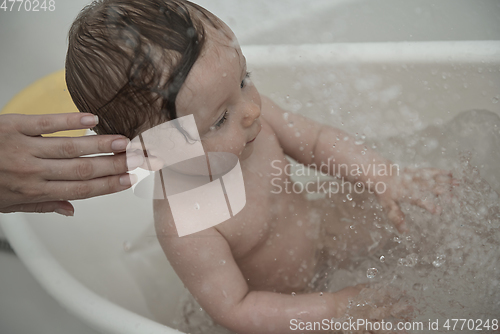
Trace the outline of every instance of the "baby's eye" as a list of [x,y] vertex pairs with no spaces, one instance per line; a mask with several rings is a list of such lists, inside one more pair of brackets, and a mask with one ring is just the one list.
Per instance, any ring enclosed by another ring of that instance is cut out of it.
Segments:
[[227,119],[227,113],[229,112],[225,111],[223,116],[215,125],[210,128],[212,130],[214,130],[220,128],[224,123]]
[[244,88],[246,80],[248,80],[250,77],[250,72],[246,72],[245,78],[243,79],[241,83],[240,88]]

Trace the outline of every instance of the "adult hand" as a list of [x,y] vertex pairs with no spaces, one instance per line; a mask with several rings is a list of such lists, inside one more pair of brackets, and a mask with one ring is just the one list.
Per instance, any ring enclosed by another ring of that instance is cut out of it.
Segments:
[[[67,200],[82,199],[121,191],[129,188],[133,181],[127,172],[127,164],[125,150],[129,140],[121,135],[109,135],[74,137],[42,137],[41,135],[65,130],[86,129],[95,126],[99,120],[93,114],[74,113],[66,114],[36,115],[5,114],[0,116],[0,212],[55,212],[68,216],[74,215],[74,207]],[[142,158],[138,157],[128,163],[131,170],[142,163]],[[114,153],[114,155],[87,157],[81,156],[100,153]]]

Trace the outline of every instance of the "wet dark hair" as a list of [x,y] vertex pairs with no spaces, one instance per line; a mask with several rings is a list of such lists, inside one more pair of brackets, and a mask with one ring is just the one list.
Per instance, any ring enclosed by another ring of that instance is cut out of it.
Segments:
[[95,1],[80,12],[69,31],[69,44],[66,59],[66,81],[69,92],[79,111],[92,113],[99,116],[99,124],[93,129],[99,134],[120,134],[132,139],[145,129],[145,123],[149,127],[177,118],[175,102],[179,91],[194,64],[199,57],[206,39],[204,23],[209,23],[216,29],[221,28],[221,22],[212,14],[200,6],[184,0],[102,0]]

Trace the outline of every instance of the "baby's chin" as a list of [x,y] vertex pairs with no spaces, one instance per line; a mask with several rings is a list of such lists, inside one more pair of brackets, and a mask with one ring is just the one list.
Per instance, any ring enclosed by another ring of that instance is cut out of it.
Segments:
[[239,156],[239,160],[242,161],[243,161],[249,158],[254,152],[254,142],[252,142],[247,144],[246,145]]

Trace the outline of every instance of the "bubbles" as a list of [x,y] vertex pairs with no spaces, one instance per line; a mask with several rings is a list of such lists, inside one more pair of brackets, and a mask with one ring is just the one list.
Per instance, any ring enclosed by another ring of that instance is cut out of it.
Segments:
[[365,142],[366,136],[363,134],[359,136],[357,135],[359,134],[356,134],[355,145],[363,145]]
[[398,259],[398,266],[414,267],[418,262],[418,255],[414,253],[410,254],[404,258],[402,258]]
[[369,268],[366,273],[367,278],[371,279],[376,277],[378,273],[378,269],[374,268]]
[[432,263],[434,267],[438,268],[442,266],[446,261],[446,255],[442,254],[438,255],[437,255],[435,260]]
[[386,261],[386,257],[383,255],[381,255],[379,259],[380,261],[380,262],[384,263]]

